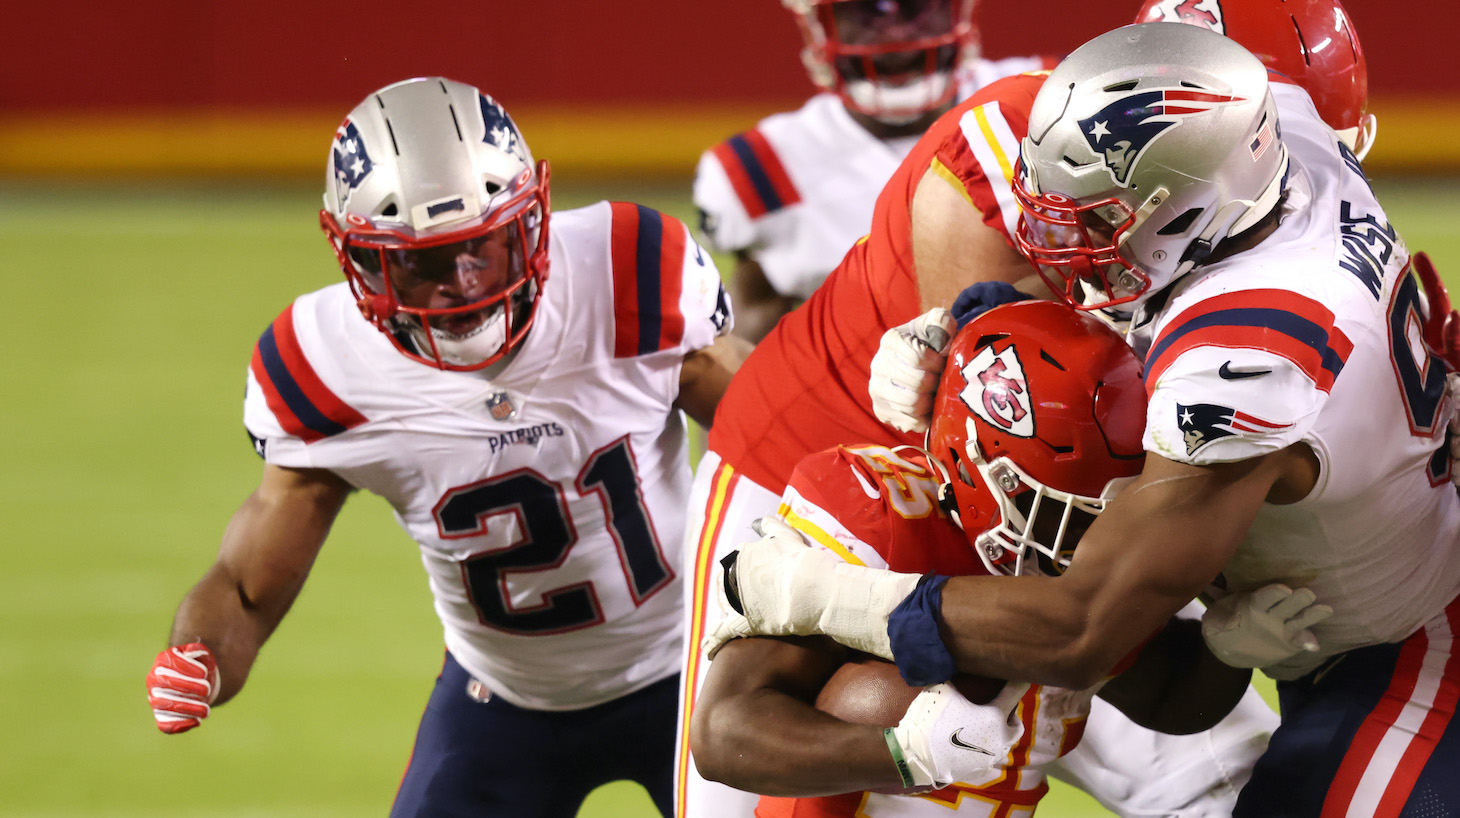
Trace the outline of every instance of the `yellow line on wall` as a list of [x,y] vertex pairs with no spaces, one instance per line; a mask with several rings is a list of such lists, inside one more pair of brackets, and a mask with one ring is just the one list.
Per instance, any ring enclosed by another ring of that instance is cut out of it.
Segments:
[[[0,174],[15,176],[310,176],[323,175],[329,143],[342,111],[257,112],[192,110],[0,115]],[[733,134],[750,128],[763,116],[793,105],[768,106],[561,107],[522,108],[513,112],[536,156],[549,159],[557,171],[578,175],[682,175],[691,172],[701,152]],[[1460,99],[1376,101],[1371,107],[1379,119],[1378,140],[1365,164],[1371,172],[1460,172],[1460,141],[1445,137],[1460,131]]]

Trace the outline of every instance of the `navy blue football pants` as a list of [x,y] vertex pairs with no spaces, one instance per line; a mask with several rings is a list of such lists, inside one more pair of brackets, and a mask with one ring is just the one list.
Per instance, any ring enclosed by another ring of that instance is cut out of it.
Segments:
[[1352,650],[1301,679],[1278,683],[1282,720],[1233,810],[1235,818],[1339,818],[1345,816],[1392,818],[1437,818],[1460,815],[1460,719],[1454,718],[1460,694],[1460,646],[1452,643],[1460,629],[1459,599],[1404,642]]
[[669,818],[673,809],[673,769],[679,676],[673,676],[622,698],[583,710],[560,712],[525,710],[494,696],[481,703],[466,693],[471,677],[448,652],[419,727],[411,759],[391,811],[391,818],[573,818],[587,795],[599,785],[619,780],[633,780],[645,787],[662,814]]

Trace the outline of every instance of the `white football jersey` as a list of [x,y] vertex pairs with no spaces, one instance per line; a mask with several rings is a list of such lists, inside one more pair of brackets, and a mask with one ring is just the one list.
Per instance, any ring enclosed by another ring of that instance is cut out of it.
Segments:
[[390,502],[399,523],[419,545],[448,649],[474,677],[515,706],[548,710],[580,709],[619,697],[676,673],[680,656],[679,548],[691,475],[684,418],[675,407],[683,358],[729,329],[728,305],[715,267],[681,222],[634,204],[604,203],[551,215],[550,270],[531,330],[509,364],[497,376],[440,370],[409,360],[361,316],[344,282],[300,297],[262,335],[250,366],[244,422],[266,462],[285,467],[324,468]]
[[[702,215],[701,229],[709,245],[719,252],[745,252],[760,265],[771,285],[781,294],[805,299],[815,290],[855,242],[869,231],[876,197],[919,138],[912,136],[884,141],[872,135],[852,118],[837,95],[823,92],[809,99],[799,110],[769,116],[750,131],[734,136],[702,155],[694,183],[694,199]],[[959,100],[965,99],[981,87],[1005,76],[1050,67],[1053,62],[1035,56],[997,60],[979,60],[959,72]]]
[[1443,364],[1420,342],[1424,300],[1408,270],[1408,252],[1376,200],[1357,161],[1319,119],[1306,95],[1292,86],[1273,86],[1291,159],[1288,197],[1279,227],[1256,249],[1207,266],[1181,284],[1150,325],[1132,338],[1146,353],[1149,406],[1144,447],[1168,459],[1200,465],[1258,457],[1301,441],[1310,446],[1322,466],[1317,485],[1309,496],[1292,505],[1263,505],[1244,542],[1223,573],[1229,590],[1251,590],[1272,582],[1309,587],[1335,614],[1314,628],[1322,649],[1280,672],[1293,678],[1343,650],[1405,639],[1460,593],[1460,499],[1448,479],[1450,464],[1444,448],[1446,424],[1455,409],[1445,397]]

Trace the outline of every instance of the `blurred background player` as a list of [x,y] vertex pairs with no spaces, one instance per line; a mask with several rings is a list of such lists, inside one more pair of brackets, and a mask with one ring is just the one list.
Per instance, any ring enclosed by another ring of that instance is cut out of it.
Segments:
[[[693,711],[696,686],[705,669],[697,639],[710,631],[716,616],[708,582],[715,562],[737,544],[756,538],[749,522],[772,512],[798,459],[847,440],[916,445],[917,437],[887,429],[872,411],[880,400],[863,387],[884,330],[911,323],[924,309],[948,306],[971,282],[992,281],[1015,284],[1025,293],[1047,294],[1047,290],[1012,246],[1017,215],[1011,176],[1039,78],[1025,77],[994,83],[937,121],[913,148],[877,200],[870,235],[850,249],[823,286],[764,339],[731,386],[697,474],[688,532],[699,540],[686,548],[695,582],[689,586],[686,670],[682,710]],[[1226,814],[1277,719],[1254,690],[1227,722],[1200,739],[1166,737],[1126,725],[1117,713],[1102,719],[1103,703],[1096,701],[1094,727],[1080,747],[1051,768],[1052,774],[1086,790],[1116,813]],[[1344,109],[1363,111],[1362,53],[1351,25],[1340,31],[1352,48],[1334,48],[1334,61],[1313,72],[1303,42],[1285,40],[1264,49],[1284,71],[1302,76],[1320,94],[1350,95]],[[1221,17],[1237,31],[1241,15],[1296,24],[1296,17],[1280,18],[1283,0],[1226,0]],[[678,763],[682,801],[693,806],[703,786],[683,748]],[[1304,26],[1311,20],[1348,21],[1339,3],[1329,0],[1326,17],[1319,6],[1299,5]],[[912,373],[908,382],[922,387],[911,401],[927,413],[935,380]],[[952,324],[937,329],[948,338]],[[687,740],[682,717],[681,745]],[[941,360],[929,366],[941,373]]]
[[917,139],[936,118],[977,89],[1001,77],[1054,66],[1054,58],[1020,57],[994,61],[980,58],[973,0],[782,0],[794,14],[805,41],[802,58],[814,83],[823,90],[797,110],[774,115],[703,154],[693,184],[703,235],[714,250],[735,255],[735,269],[729,284],[736,308],[736,334],[758,342],[782,316],[811,295],[854,242],[869,230],[875,198]]
[[639,781],[670,816],[681,598],[676,565],[690,475],[684,412],[707,425],[744,343],[727,335],[731,319],[716,269],[679,221],[639,205],[604,202],[550,216],[547,162],[535,163],[515,123],[498,103],[475,88],[441,78],[420,78],[382,87],[349,113],[333,140],[320,219],[347,280],[298,298],[259,338],[248,374],[244,422],[264,465],[261,484],[234,515],[215,563],[184,599],[147,682],[158,727],[169,734],[189,730],[242,688],[260,649],[290,608],[349,493],[360,488],[383,496],[420,549],[448,649],[391,815],[573,816],[591,789],[618,778]]
[[[1053,302],[1033,301],[994,308],[963,328],[953,340],[927,448],[843,445],[801,460],[782,499],[780,528],[762,520],[762,531],[832,553],[849,564],[962,574],[1057,575],[1065,569],[1085,528],[1123,484],[1139,473],[1145,398],[1139,360],[1119,335],[1094,318]],[[965,689],[979,701],[993,697],[1001,683],[986,679],[925,690],[902,712],[858,709],[858,694],[817,693],[849,653],[820,639],[736,639],[718,651],[695,711],[694,756],[707,775],[771,795],[838,794],[816,798],[762,798],[757,813],[761,818],[946,815],[1028,815],[1048,789],[1041,766],[1077,744],[1096,689],[1143,724],[1192,733],[1212,725],[1243,696],[1251,672],[1224,666],[1205,649],[1196,621],[1174,619],[1129,666],[1105,685],[1080,690],[1012,684],[981,711],[960,700]],[[978,777],[941,778],[941,756],[963,753],[949,741],[955,735],[997,754]],[[943,787],[913,798],[872,791],[909,786],[895,771],[888,738],[909,761],[914,784]],[[881,717],[891,737],[853,716]],[[935,701],[954,698],[934,717]]]
[[[996,587],[975,577],[940,579],[862,570],[857,617],[870,627],[845,635],[853,645],[874,634],[894,634],[889,654],[941,672],[912,679],[933,684],[960,670],[1070,686],[1100,677],[1151,628],[1195,595],[1301,581],[1331,610],[1309,646],[1291,647],[1255,664],[1277,680],[1283,719],[1235,806],[1234,815],[1414,815],[1458,809],[1455,629],[1460,623],[1460,501],[1452,485],[1445,426],[1455,413],[1441,356],[1423,342],[1424,307],[1403,242],[1389,222],[1357,160],[1295,85],[1270,81],[1262,63],[1224,38],[1187,26],[1147,24],[1106,33],[1081,47],[1052,73],[1035,98],[1015,189],[1022,207],[1017,244],[1064,301],[1128,325],[1131,345],[1145,356],[1149,400],[1143,444],[1148,454],[1140,478],[1092,524],[1071,567],[1053,583],[1020,577]],[[798,620],[843,621],[814,602],[850,592],[818,582],[803,596],[783,561],[749,562],[741,554],[737,597],[747,611],[761,608],[766,569],[775,571],[773,599],[796,599]],[[769,627],[735,633],[817,634],[825,631],[771,614]],[[788,555],[814,573],[800,548]]]

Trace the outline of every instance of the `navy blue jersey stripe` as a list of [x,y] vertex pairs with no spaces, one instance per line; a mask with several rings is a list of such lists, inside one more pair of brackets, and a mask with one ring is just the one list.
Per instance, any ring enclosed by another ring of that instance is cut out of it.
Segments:
[[642,355],[658,351],[662,320],[662,297],[661,266],[663,238],[663,224],[659,211],[638,204],[639,219],[636,250],[637,276],[637,295],[639,319],[638,354]]
[[767,213],[777,211],[784,206],[761,162],[742,133],[726,140],[739,159],[749,179],[763,203]]
[[1216,311],[1195,317],[1178,327],[1164,331],[1163,336],[1147,355],[1148,371],[1154,370],[1163,353],[1188,333],[1203,329],[1221,327],[1270,329],[1284,334],[1319,353],[1323,368],[1336,379],[1346,361],[1330,346],[1330,335],[1327,329],[1295,313],[1274,308],[1236,308]]
[[263,333],[258,343],[261,361],[274,388],[299,421],[306,427],[322,435],[331,436],[347,431],[347,427],[333,421],[317,408],[304,392],[289,371],[280,354],[274,335],[274,329],[271,324]]

